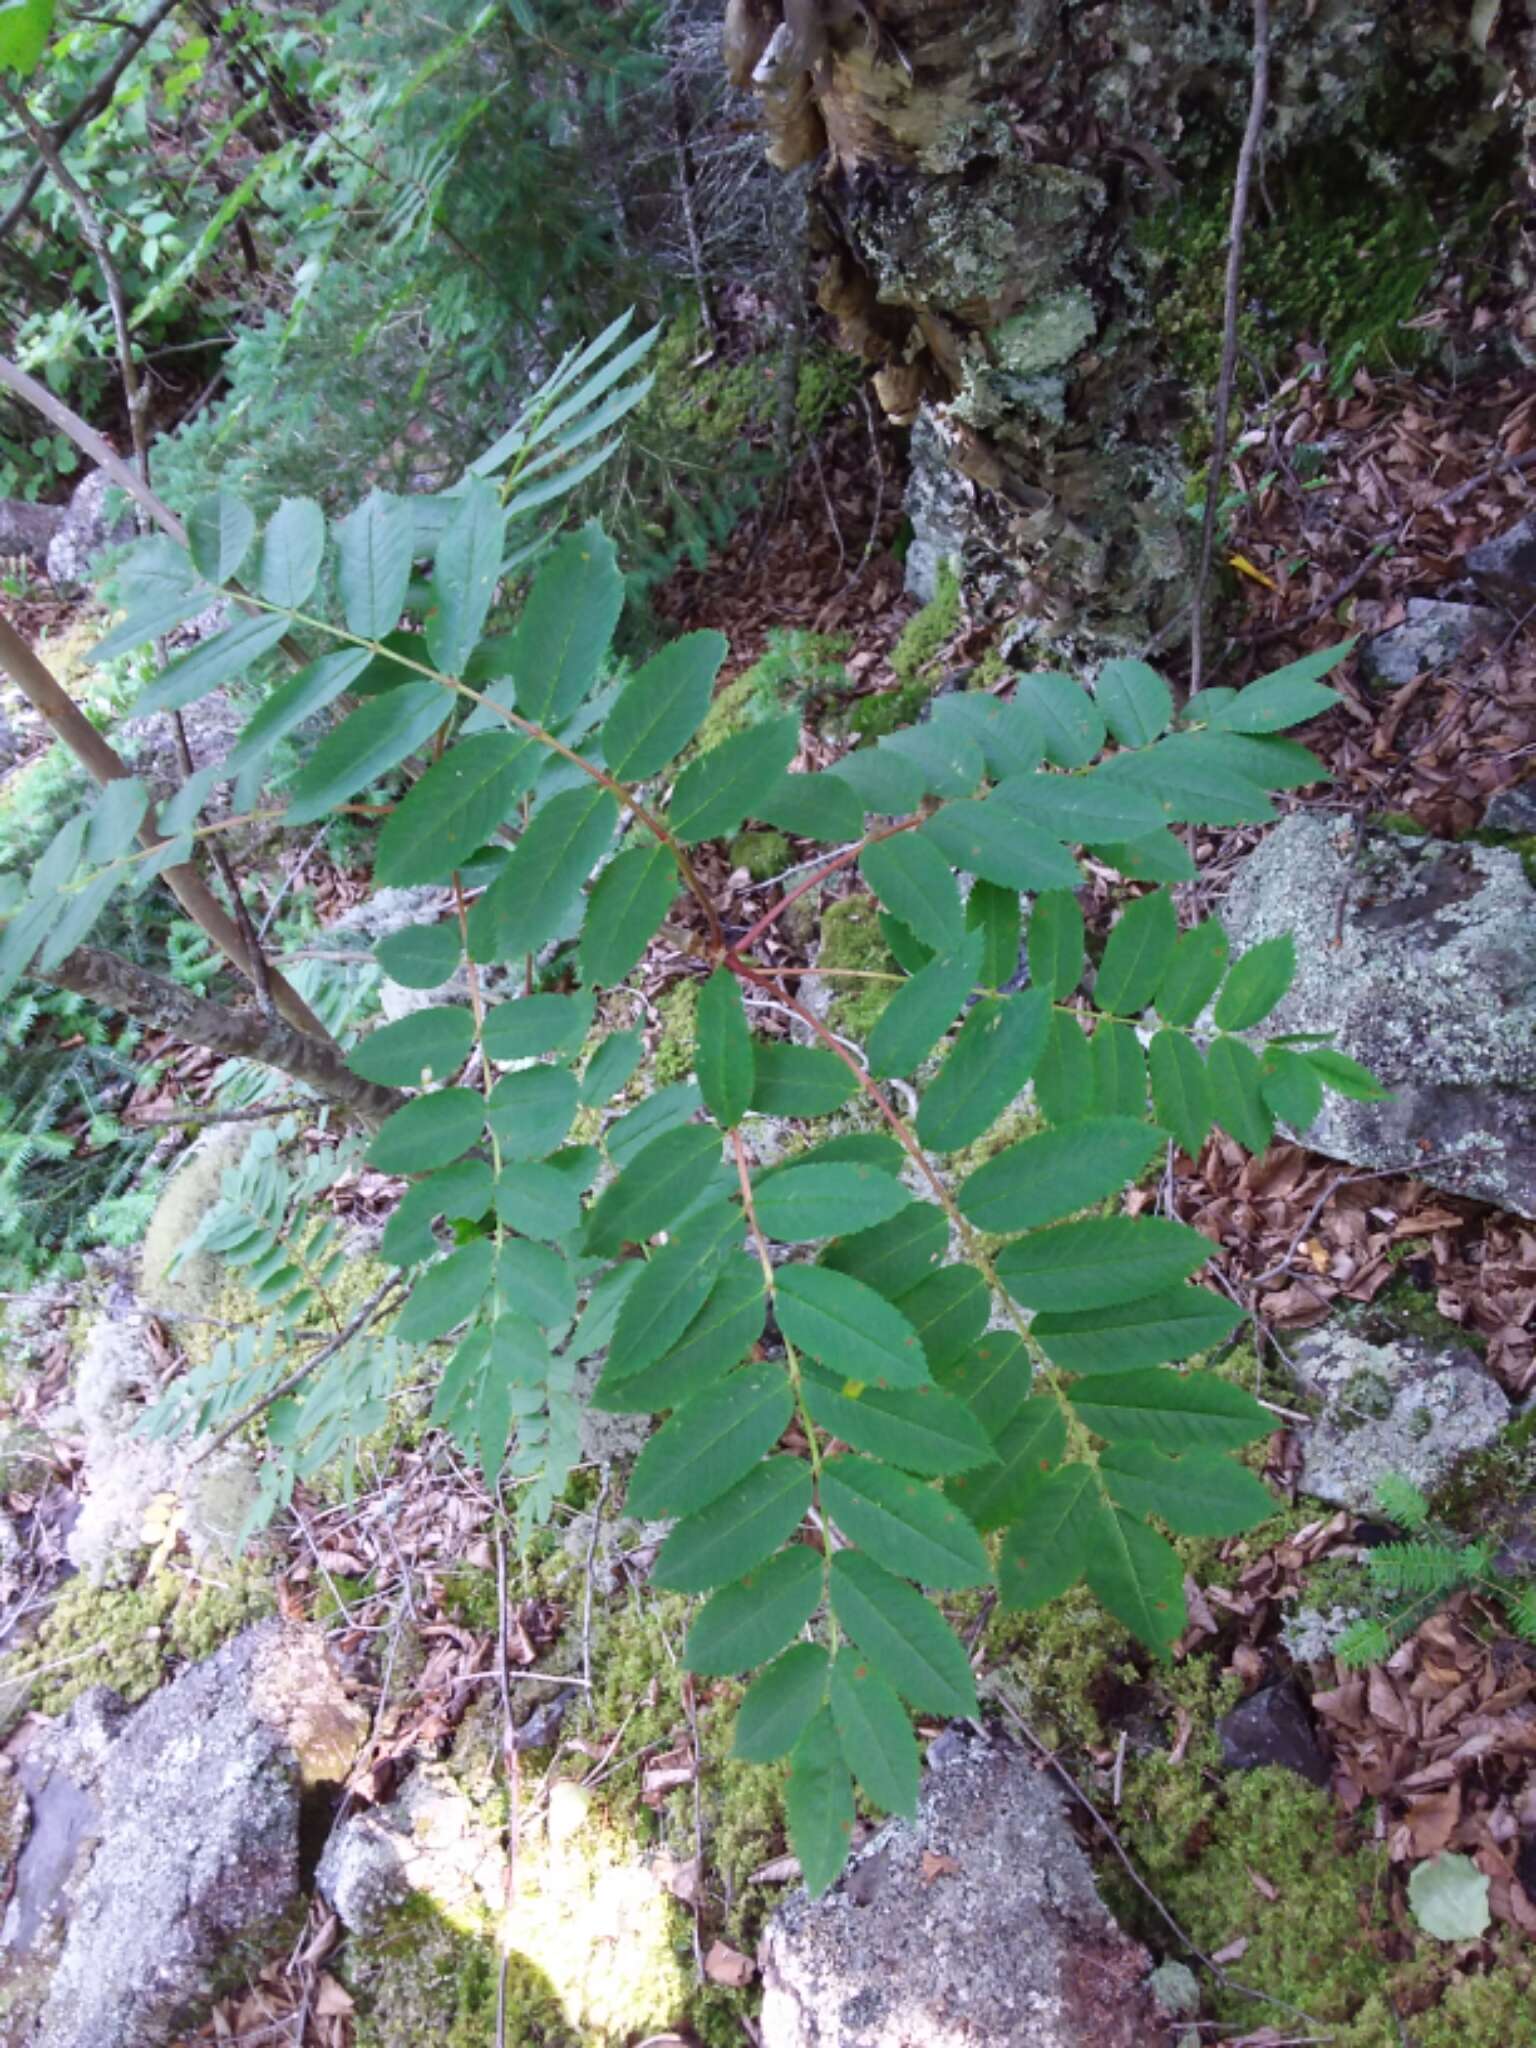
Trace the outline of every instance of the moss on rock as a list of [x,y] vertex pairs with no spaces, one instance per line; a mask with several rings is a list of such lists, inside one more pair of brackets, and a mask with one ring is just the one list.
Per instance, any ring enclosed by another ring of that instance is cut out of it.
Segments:
[[[821,918],[817,971],[827,977],[832,992],[827,1017],[835,1029],[863,1043],[888,1004],[898,984],[857,978],[863,974],[899,974],[899,967],[887,947],[878,922],[878,909],[872,897],[857,892],[826,905]],[[839,979],[839,971],[851,971],[847,980]]]

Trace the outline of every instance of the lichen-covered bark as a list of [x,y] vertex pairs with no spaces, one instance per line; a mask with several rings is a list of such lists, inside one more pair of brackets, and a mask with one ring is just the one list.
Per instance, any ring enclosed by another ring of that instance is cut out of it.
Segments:
[[[967,583],[1028,617],[1037,637],[1134,642],[1172,617],[1188,596],[1187,475],[1179,444],[1192,396],[1160,340],[1134,229],[1148,213],[1227,162],[1248,107],[1249,10],[1184,0],[730,0],[732,74],[758,91],[771,157],[784,169],[825,154],[816,188],[819,295],[846,344],[869,360],[887,413],[923,426],[922,461],[942,460],[960,484],[920,483],[918,572],[951,542],[924,532],[936,493],[964,559]],[[1324,148],[1335,152],[1352,197],[1359,179],[1412,180],[1415,164],[1457,153],[1469,161],[1514,120],[1511,66],[1536,79],[1536,0],[1468,7],[1463,0],[1276,0],[1268,158],[1272,170]]]

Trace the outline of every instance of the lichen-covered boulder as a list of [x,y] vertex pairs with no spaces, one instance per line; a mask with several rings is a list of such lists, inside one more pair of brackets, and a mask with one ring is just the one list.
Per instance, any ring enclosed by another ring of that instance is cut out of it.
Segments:
[[945,1737],[943,1760],[929,1762],[916,1822],[890,1821],[856,1856],[840,1882],[820,1901],[800,1892],[775,1914],[759,1950],[764,1988],[762,2048],[1158,2048],[1169,2038],[1148,1985],[1151,1958],[1115,1924],[1096,1893],[1088,1861],[1068,1822],[1061,1793],[1018,1749],[995,1741]]
[[1362,1104],[1332,1094],[1304,1136],[1310,1146],[1361,1167],[1412,1171],[1439,1188],[1478,1197],[1527,1217],[1536,1216],[1536,895],[1515,852],[1370,830],[1356,851],[1347,821],[1297,813],[1280,823],[1239,871],[1223,910],[1235,954],[1286,931],[1294,935],[1299,966],[1292,990],[1262,1027],[1262,1035],[1321,1033],[1372,1071],[1393,1094],[1387,1102]]
[[1536,604],[1536,517],[1528,516],[1501,534],[1470,550],[1464,565],[1485,596],[1521,616]]
[[1410,598],[1403,621],[1370,638],[1361,648],[1361,666],[1367,680],[1375,686],[1392,689],[1407,684],[1420,674],[1497,644],[1510,630],[1506,616],[1488,607],[1422,598]]
[[99,1803],[98,1838],[70,1878],[65,1939],[37,2028],[8,2038],[27,2048],[157,2048],[205,2002],[220,1979],[252,1960],[300,1901],[300,1810],[306,1790],[342,1779],[366,1731],[367,1717],[345,1696],[318,1631],[271,1622],[250,1629],[158,1693],[129,1718],[97,1761],[93,1794]]
[[1511,1418],[1510,1402],[1469,1347],[1410,1336],[1381,1344],[1334,1324],[1306,1337],[1291,1353],[1291,1365],[1300,1393],[1320,1404],[1316,1420],[1301,1427],[1303,1489],[1319,1499],[1363,1513],[1377,1506],[1377,1489],[1385,1478],[1400,1478],[1429,1494],[1442,1484],[1463,1456],[1494,1444]]
[[[64,595],[79,591],[92,582],[96,560],[108,547],[131,540],[134,530],[132,520],[120,511],[124,493],[111,484],[103,471],[92,471],[74,490],[61,518],[46,541],[46,570],[52,585]],[[109,513],[109,500],[117,501]]]
[[215,1126],[189,1145],[161,1193],[141,1246],[139,1292],[148,1307],[171,1316],[216,1316],[213,1305],[224,1282],[224,1267],[211,1252],[186,1250],[191,1234],[206,1220],[208,1209],[220,1199],[225,1171],[238,1165],[254,1134],[251,1126]]

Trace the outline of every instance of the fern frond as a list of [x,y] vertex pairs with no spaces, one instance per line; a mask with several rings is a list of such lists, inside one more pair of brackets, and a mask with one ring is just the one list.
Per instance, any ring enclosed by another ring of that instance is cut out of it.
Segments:
[[1376,1488],[1376,1499],[1385,1515],[1397,1525],[1415,1531],[1422,1530],[1429,1521],[1430,1509],[1428,1500],[1417,1488],[1397,1474],[1389,1474],[1380,1480]]
[[1386,1545],[1369,1552],[1366,1568],[1375,1586],[1393,1594],[1438,1595],[1454,1590],[1475,1575],[1474,1553],[1432,1540]]
[[1344,1668],[1355,1669],[1385,1661],[1395,1646],[1393,1638],[1386,1625],[1378,1619],[1363,1618],[1353,1623],[1338,1639],[1334,1646],[1335,1657]]

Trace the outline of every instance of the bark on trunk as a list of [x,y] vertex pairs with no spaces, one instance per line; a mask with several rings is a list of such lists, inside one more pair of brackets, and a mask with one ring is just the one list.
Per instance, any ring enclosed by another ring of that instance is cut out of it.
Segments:
[[[734,77],[750,76],[761,103],[771,159],[785,169],[825,152],[816,201],[821,303],[836,318],[844,343],[875,366],[886,411],[921,428],[916,562],[957,553],[969,586],[1027,616],[1032,637],[1095,648],[1139,643],[1187,603],[1192,554],[1182,436],[1194,398],[1160,340],[1136,225],[1190,180],[1230,163],[1249,103],[1249,9],[1182,0],[730,0],[726,41]],[[1508,132],[1520,85],[1536,76],[1536,0],[1468,7],[1463,0],[1276,0],[1267,149],[1271,173],[1323,147],[1358,153],[1342,202],[1372,173],[1412,178],[1414,162]]]
[[330,1104],[374,1128],[407,1099],[400,1092],[363,1081],[348,1069],[337,1047],[254,1010],[232,1010],[196,995],[110,951],[82,945],[49,971],[34,971],[38,980],[72,991],[104,1007],[117,1010],[192,1045],[201,1046],[227,1057],[247,1058],[273,1068],[316,1091]]

